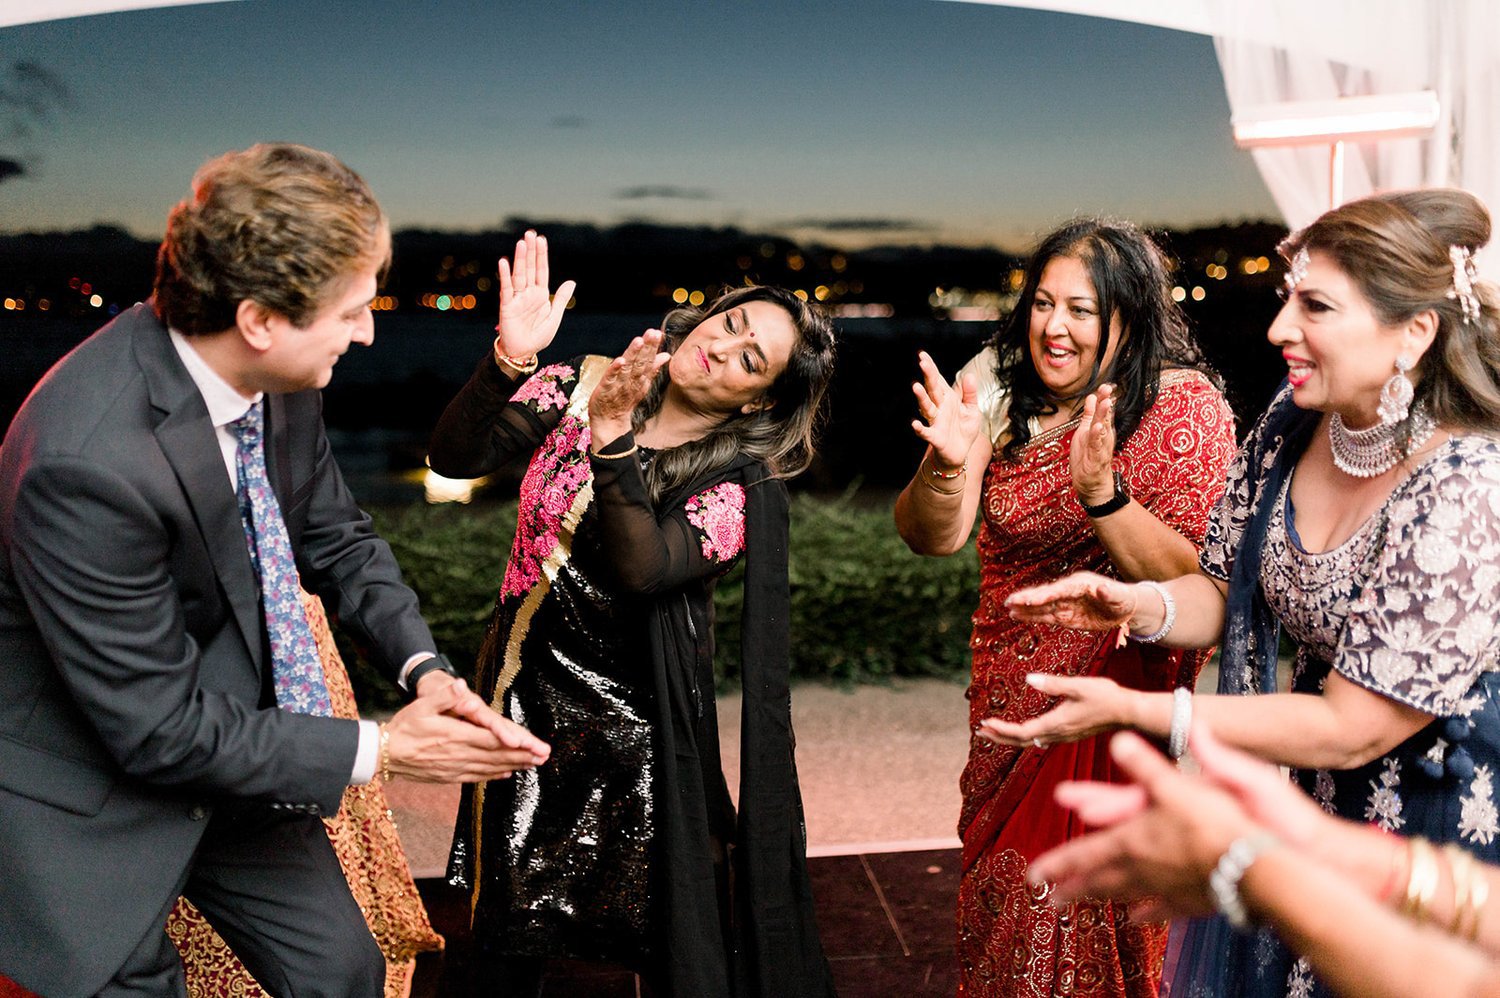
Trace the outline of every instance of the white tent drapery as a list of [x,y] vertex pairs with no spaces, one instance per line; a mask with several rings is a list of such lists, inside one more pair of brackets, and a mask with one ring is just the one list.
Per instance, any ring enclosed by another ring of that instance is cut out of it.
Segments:
[[12,0],[0,4],[0,27],[12,25],[141,8],[183,5],[196,3],[225,2],[225,0]]
[[[1494,116],[1500,105],[1500,5],[1490,0],[1237,0],[967,0],[1121,19],[1213,36],[1232,113],[1274,103],[1429,90],[1438,94],[1440,117],[1430,137],[1350,144],[1344,152],[1343,195],[1351,199],[1379,190],[1440,186],[1462,187],[1478,196],[1495,212],[1500,212],[1500,128]],[[1256,165],[1290,228],[1304,226],[1329,206],[1329,150],[1324,146],[1254,149]],[[1475,259],[1490,279],[1500,276],[1500,254],[1492,250]]]

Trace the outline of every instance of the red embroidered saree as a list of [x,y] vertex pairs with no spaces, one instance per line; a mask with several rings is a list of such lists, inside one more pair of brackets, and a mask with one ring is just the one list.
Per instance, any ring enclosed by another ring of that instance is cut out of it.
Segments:
[[[1044,850],[1082,833],[1082,824],[1052,801],[1052,789],[1063,779],[1115,780],[1104,737],[1039,749],[999,747],[975,738],[961,782],[964,872],[958,900],[958,951],[964,996],[1155,996],[1166,939],[1166,925],[1131,926],[1123,906],[1089,900],[1054,909],[1044,888],[1030,888],[1025,879],[1027,864]],[[1024,624],[1011,620],[1003,604],[1010,592],[1080,570],[1116,574],[1073,494],[1067,459],[1076,421],[1034,436],[1013,464],[996,455],[986,470],[981,507],[981,601],[974,615],[972,681],[968,691],[971,727],[987,716],[1022,721],[1049,710],[1054,700],[1025,685],[1025,674],[1107,675],[1130,687],[1159,690],[1192,685],[1207,653],[1185,654],[1133,643],[1116,650],[1114,635]],[[1157,400],[1115,460],[1131,495],[1159,518],[1199,545],[1234,451],[1232,417],[1220,393],[1196,371],[1165,372]]]

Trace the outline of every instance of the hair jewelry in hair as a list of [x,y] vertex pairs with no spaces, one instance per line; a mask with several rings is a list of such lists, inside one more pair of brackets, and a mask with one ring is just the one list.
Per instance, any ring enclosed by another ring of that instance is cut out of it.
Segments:
[[1289,262],[1287,271],[1283,278],[1287,293],[1293,292],[1306,276],[1310,260],[1308,249],[1305,245],[1298,249]]
[[[1382,419],[1370,427],[1360,430],[1351,430],[1346,427],[1340,414],[1335,412],[1330,417],[1328,430],[1333,460],[1336,466],[1345,473],[1358,478],[1372,478],[1389,470],[1403,457],[1403,449],[1397,446],[1396,431],[1398,423],[1389,423]],[[1417,449],[1431,437],[1436,428],[1436,422],[1419,406],[1410,416],[1409,433],[1406,452]]]
[[1466,324],[1478,318],[1480,313],[1480,302],[1473,284],[1478,274],[1470,251],[1467,246],[1454,245],[1449,247],[1449,255],[1453,265],[1453,287],[1447,293],[1447,297],[1459,300]]

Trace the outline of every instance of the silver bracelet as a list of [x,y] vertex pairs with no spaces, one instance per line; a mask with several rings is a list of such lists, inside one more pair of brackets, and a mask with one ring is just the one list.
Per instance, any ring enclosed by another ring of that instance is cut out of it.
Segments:
[[1180,759],[1187,750],[1193,703],[1192,691],[1185,687],[1178,687],[1173,692],[1173,701],[1168,748],[1168,753],[1172,759]]
[[1226,850],[1209,876],[1209,886],[1218,909],[1234,929],[1242,931],[1250,926],[1250,917],[1239,892],[1239,884],[1246,872],[1259,856],[1280,844],[1279,839],[1268,832],[1262,831],[1236,839]]
[[1174,625],[1176,616],[1176,605],[1175,600],[1167,589],[1160,583],[1150,580],[1143,580],[1136,584],[1152,589],[1159,595],[1162,601],[1164,610],[1164,619],[1159,629],[1149,634],[1143,635],[1130,634],[1131,639],[1145,643],[1155,643],[1164,638],[1171,630]]

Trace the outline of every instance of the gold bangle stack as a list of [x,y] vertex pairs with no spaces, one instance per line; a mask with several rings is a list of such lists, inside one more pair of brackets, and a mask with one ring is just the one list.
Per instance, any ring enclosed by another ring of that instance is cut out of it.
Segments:
[[387,784],[391,781],[389,747],[389,732],[386,724],[382,723],[379,727],[379,775],[382,784]]
[[1453,934],[1472,941],[1477,938],[1483,910],[1488,900],[1489,886],[1484,870],[1470,854],[1457,845],[1451,843],[1443,846],[1443,852],[1448,860],[1454,887],[1454,912],[1450,928]]
[[938,469],[932,459],[931,450],[924,456],[922,465],[919,469],[921,479],[926,486],[941,495],[957,495],[963,492],[962,485],[957,489],[950,489],[940,488],[935,481],[945,481],[950,482],[963,476],[966,471],[966,463],[956,470],[951,472],[943,472]]
[[1437,851],[1427,839],[1414,837],[1409,840],[1410,859],[1409,872],[1401,907],[1401,911],[1420,924],[1427,919],[1429,907],[1438,887],[1440,879],[1440,870]]

